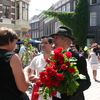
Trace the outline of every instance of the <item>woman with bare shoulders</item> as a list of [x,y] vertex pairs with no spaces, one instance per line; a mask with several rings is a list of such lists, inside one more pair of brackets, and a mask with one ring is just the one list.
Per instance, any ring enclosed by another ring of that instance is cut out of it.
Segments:
[[[27,72],[23,70],[21,63],[21,61],[18,55],[14,52],[13,51],[15,47],[17,39],[18,39],[17,35],[12,29],[5,27],[1,27],[0,30],[0,100],[22,100],[21,95],[27,90],[29,81],[29,75],[32,73],[29,71]],[[25,100],[24,98],[23,100]]]

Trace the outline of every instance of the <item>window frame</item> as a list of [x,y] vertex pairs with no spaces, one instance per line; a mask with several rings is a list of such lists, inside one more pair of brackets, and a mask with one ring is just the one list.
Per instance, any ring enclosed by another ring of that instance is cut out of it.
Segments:
[[96,4],[97,2],[97,0],[90,0],[90,5]]
[[[90,12],[90,26],[97,26],[97,12]],[[94,21],[95,21],[95,22],[94,23]]]
[[[10,6],[4,5],[3,6],[3,10],[2,17],[5,18],[10,18],[11,14],[11,12],[10,14],[11,10]],[[4,9],[4,7],[5,7],[5,8]]]

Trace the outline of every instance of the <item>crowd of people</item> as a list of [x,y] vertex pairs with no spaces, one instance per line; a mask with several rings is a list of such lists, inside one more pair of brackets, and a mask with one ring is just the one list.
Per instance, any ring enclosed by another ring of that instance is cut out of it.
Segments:
[[82,49],[78,51],[77,47],[75,45],[71,45],[71,49],[75,51],[80,53],[81,54],[87,59],[88,59],[88,61],[92,70],[92,73],[94,81],[98,81],[96,77],[97,77],[97,70],[99,69],[100,57],[100,45],[96,44],[98,43],[94,43],[90,46],[91,47],[85,46],[83,50]]
[[[90,87],[91,83],[90,78],[88,74],[86,60],[83,54],[83,52],[81,49],[80,52],[78,46],[76,46],[72,45],[72,44],[75,39],[72,35],[72,30],[69,28],[64,26],[60,26],[55,33],[48,36],[42,36],[41,39],[41,46],[42,52],[34,56],[30,51],[29,59],[31,59],[30,63],[24,68],[23,69],[22,61],[23,51],[26,49],[23,45],[20,49],[18,54],[14,52],[13,52],[15,48],[17,39],[18,39],[17,35],[12,29],[5,27],[1,27],[0,30],[0,79],[1,77],[0,84],[0,88],[1,86],[0,93],[0,99],[3,100],[29,100],[29,99],[25,93],[28,88],[30,82],[31,80],[34,84],[39,78],[39,72],[45,67],[47,63],[44,59],[49,58],[51,53],[52,53],[53,49],[58,47],[60,46],[67,50],[65,51],[69,51],[72,53],[72,57],[73,57],[77,58],[77,62],[76,65],[79,71],[79,73],[85,75],[86,79],[82,80],[81,78],[76,80],[79,84],[78,88],[72,96],[68,96],[67,94],[57,92],[54,97],[48,97],[47,100],[85,100],[83,92]],[[91,64],[92,70],[93,68],[93,73],[95,81],[97,80],[96,77],[96,73],[98,61],[97,57],[98,55],[99,49],[91,48],[91,52],[88,57]],[[40,95],[38,99],[36,100],[43,100],[43,95]],[[93,59],[95,55],[95,62],[92,58],[93,56]]]

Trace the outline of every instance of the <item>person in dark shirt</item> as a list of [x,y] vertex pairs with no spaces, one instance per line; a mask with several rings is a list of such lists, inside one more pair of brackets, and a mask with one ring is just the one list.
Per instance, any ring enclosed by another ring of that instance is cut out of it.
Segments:
[[[53,97],[53,100],[85,100],[83,92],[84,91],[89,88],[91,84],[89,74],[88,76],[87,68],[87,64],[85,59],[82,55],[77,52],[70,49],[70,46],[73,40],[75,40],[75,39],[72,35],[72,30],[69,28],[64,26],[60,26],[56,31],[55,33],[50,35],[52,38],[53,36],[53,41],[55,45],[55,47],[57,47],[62,46],[64,50],[65,48],[67,52],[68,51],[72,52],[72,56],[76,58],[77,60],[76,65],[78,69],[80,74],[82,74],[86,76],[86,79],[85,80],[79,79],[77,81],[79,84],[79,86],[75,93],[71,96],[66,95],[68,94],[62,94],[61,92],[61,98],[55,97]],[[67,92],[67,89],[66,90]]]
[[[21,61],[17,53],[13,52],[14,48],[15,48],[16,42],[18,38],[16,33],[11,29],[6,27],[1,27],[0,30],[0,100],[22,100],[21,97],[23,93],[27,90],[29,83],[29,76],[31,73],[31,71],[24,71],[22,68]],[[23,100],[25,100],[24,98]]]

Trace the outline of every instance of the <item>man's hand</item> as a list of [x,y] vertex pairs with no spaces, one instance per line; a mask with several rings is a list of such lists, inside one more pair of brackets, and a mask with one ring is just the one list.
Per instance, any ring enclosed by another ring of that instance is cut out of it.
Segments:
[[33,74],[33,70],[28,66],[24,68],[24,72],[26,72],[30,75],[29,76]]
[[36,77],[34,76],[36,75],[31,75],[30,77],[29,75],[29,80],[33,82],[31,83],[33,83],[40,78]]

